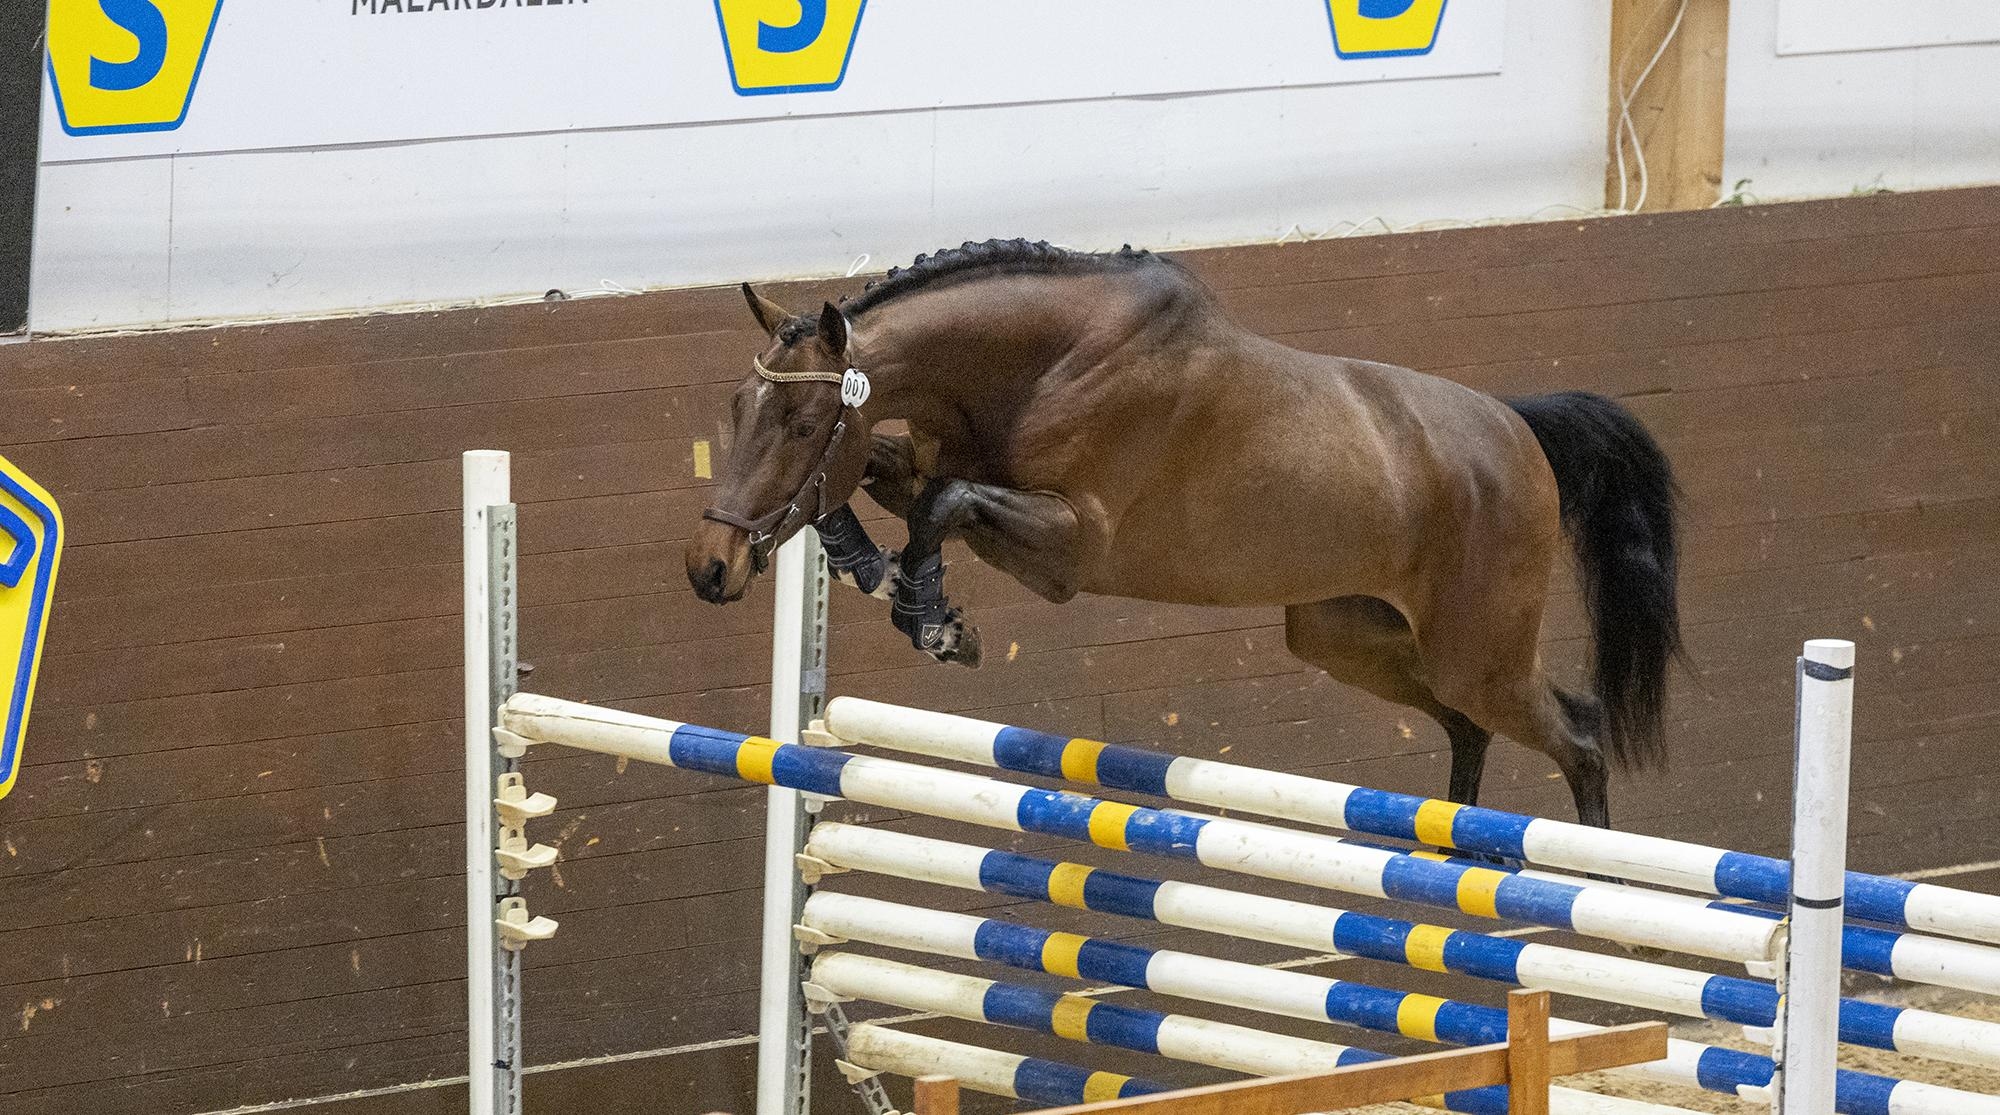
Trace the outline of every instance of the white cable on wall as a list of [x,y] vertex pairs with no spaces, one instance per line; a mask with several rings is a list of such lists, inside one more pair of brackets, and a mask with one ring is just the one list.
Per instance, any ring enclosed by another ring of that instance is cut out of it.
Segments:
[[[1619,199],[1616,212],[1629,213],[1643,210],[1649,187],[1649,176],[1642,142],[1630,113],[1630,107],[1668,48],[1677,36],[1688,8],[1688,0],[1679,0],[1678,10],[1655,51],[1635,82],[1628,88],[1621,88],[1619,95],[1619,119],[1615,134],[1614,150],[1619,180]],[[1639,188],[1636,203],[1627,208],[1629,179],[1626,167],[1625,146],[1628,135],[1633,152]],[[1626,57],[1621,59],[1618,69],[1621,87],[1630,52],[1628,48]],[[1655,13],[1662,12],[1671,0],[1662,0]]]

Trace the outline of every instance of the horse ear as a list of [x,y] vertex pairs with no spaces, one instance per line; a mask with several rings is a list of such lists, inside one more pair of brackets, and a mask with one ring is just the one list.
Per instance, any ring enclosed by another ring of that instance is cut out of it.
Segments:
[[850,342],[850,326],[844,314],[834,303],[826,302],[821,313],[816,337],[832,355],[845,362]]
[[781,324],[792,315],[786,309],[755,291],[746,281],[740,287],[752,313],[761,328],[769,335],[773,335]]

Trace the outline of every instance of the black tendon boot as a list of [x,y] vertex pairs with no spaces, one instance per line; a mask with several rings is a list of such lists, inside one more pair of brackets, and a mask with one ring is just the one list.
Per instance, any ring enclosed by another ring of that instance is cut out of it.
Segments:
[[892,620],[897,628],[910,638],[914,646],[942,662],[952,662],[974,667],[980,663],[978,630],[966,624],[962,613],[949,605],[942,587],[944,568],[942,555],[934,553],[913,567],[901,567],[892,599]]
[[883,596],[891,585],[889,573],[891,558],[887,551],[875,545],[851,507],[843,505],[815,524],[830,568],[838,579],[868,595]]

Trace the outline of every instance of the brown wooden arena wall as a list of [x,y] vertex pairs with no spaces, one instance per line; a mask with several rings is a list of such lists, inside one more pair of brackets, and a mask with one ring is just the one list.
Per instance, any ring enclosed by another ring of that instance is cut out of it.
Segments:
[[[471,447],[512,449],[521,516],[524,646],[535,690],[750,731],[763,726],[770,593],[722,610],[692,600],[679,553],[707,493],[691,462],[696,440],[723,445],[725,400],[759,342],[735,290],[709,289],[619,299],[30,343],[0,348],[0,449],[60,497],[70,532],[24,773],[0,811],[0,1108],[13,1115],[180,1115],[446,1078],[464,1071],[457,455]],[[1961,191],[1194,252],[1183,256],[1250,326],[1301,347],[1410,365],[1501,394],[1584,387],[1623,398],[1666,444],[1687,491],[1686,617],[1693,668],[1674,683],[1670,770],[1617,782],[1614,815],[1623,826],[1765,852],[1785,851],[1792,657],[1805,636],[1845,636],[1861,643],[1853,862],[1867,871],[1906,870],[2000,857],[2000,590],[2000,190]],[[563,929],[529,953],[531,1062],[707,1047],[533,1078],[537,1111],[676,1112],[745,1107],[753,1033],[760,798],[707,778],[580,755],[534,761],[529,781],[563,802],[538,831],[564,858],[529,894]],[[843,592],[835,607],[834,690],[1409,791],[1441,792],[1448,758],[1436,727],[1327,683],[1286,656],[1276,612],[1156,607],[1096,598],[1053,608],[966,558],[953,580],[984,630],[989,664],[976,673],[920,661],[873,603]],[[1512,746],[1495,751],[1486,802],[1568,815],[1552,764]],[[465,1109],[462,1084],[337,1104],[335,1115],[427,1115]],[[1555,660],[1578,660],[1579,609],[1565,592],[1546,632]],[[859,282],[777,289],[801,304]],[[1005,905],[966,895],[923,895],[964,908]]]

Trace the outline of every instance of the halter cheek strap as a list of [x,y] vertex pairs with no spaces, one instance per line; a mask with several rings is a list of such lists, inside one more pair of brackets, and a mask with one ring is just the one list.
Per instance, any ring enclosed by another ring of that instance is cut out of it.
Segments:
[[819,459],[804,483],[785,505],[753,518],[715,507],[705,508],[701,517],[743,530],[749,534],[753,558],[760,566],[776,536],[791,530],[810,490],[814,509],[810,521],[815,522],[825,518],[830,509],[826,505],[826,477],[847,429],[849,414],[865,403],[871,392],[869,378],[857,368],[850,367],[841,372],[820,371],[776,372],[764,365],[760,357],[754,357],[753,367],[760,377],[771,382],[822,382],[840,386],[842,409]]
[[843,411],[843,417],[836,421],[825,448],[805,483],[786,505],[753,519],[715,507],[706,508],[702,514],[704,518],[742,529],[751,534],[753,547],[760,545],[783,526],[790,526],[789,520],[798,513],[808,489],[813,491],[815,507],[813,521],[823,517],[829,509],[825,505],[825,479],[846,429],[847,422]]

